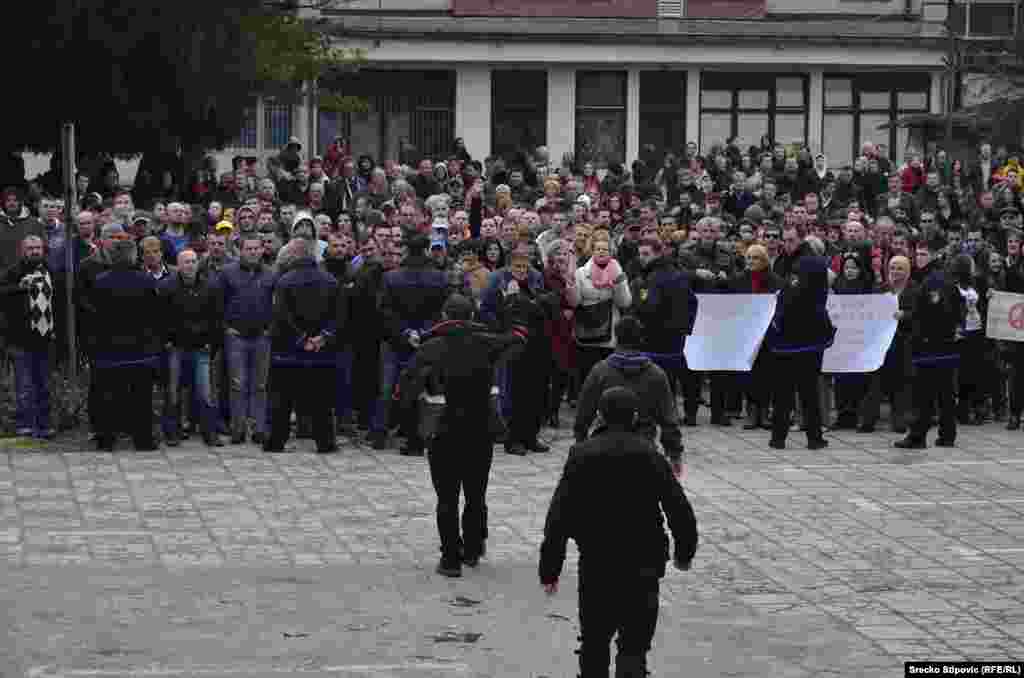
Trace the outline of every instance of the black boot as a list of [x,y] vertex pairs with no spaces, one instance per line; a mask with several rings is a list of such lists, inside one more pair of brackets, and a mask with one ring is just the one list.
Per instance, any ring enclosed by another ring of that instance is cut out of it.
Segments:
[[1006,426],[1006,430],[1011,431],[1015,431],[1020,429],[1020,415],[1011,415],[1008,420]]

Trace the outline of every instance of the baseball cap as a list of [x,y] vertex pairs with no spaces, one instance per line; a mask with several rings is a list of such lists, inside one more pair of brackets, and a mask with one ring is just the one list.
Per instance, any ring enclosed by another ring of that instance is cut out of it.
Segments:
[[1008,206],[1000,211],[1000,216],[1005,216],[1007,215],[1016,216],[1020,214],[1020,211],[1016,207],[1012,206]]
[[432,249],[436,248],[447,249],[447,241],[444,237],[436,235],[430,238],[430,248]]
[[231,222],[226,220],[222,220],[216,224],[215,228],[215,232],[229,232],[233,231],[234,227]]

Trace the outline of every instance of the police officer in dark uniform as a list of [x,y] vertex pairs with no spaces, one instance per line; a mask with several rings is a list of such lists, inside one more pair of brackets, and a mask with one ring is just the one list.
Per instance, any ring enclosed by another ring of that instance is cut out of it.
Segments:
[[[430,441],[429,461],[432,480],[437,496],[437,521],[442,553],[437,572],[448,577],[461,577],[461,564],[476,566],[485,549],[487,530],[486,490],[492,461],[494,436],[491,424],[491,389],[495,364],[510,351],[525,344],[527,333],[525,328],[517,327],[505,334],[490,333],[485,325],[471,322],[475,310],[473,302],[457,293],[448,299],[444,308],[444,321],[430,330],[424,337],[402,386],[402,400],[416,400],[426,387],[434,393],[443,393],[445,403],[437,431]],[[459,491],[465,496],[461,539],[459,528]]]
[[818,393],[824,352],[833,343],[836,331],[829,317],[827,307],[829,261],[823,257],[806,254],[796,261],[797,280],[780,292],[775,314],[764,342],[773,355],[775,408],[773,412],[771,447],[775,449],[785,449],[785,442],[790,428],[795,394],[798,393],[804,408],[804,421],[807,432],[808,450],[827,448],[828,442],[823,438],[821,402]]
[[935,270],[926,278],[915,300],[911,318],[911,352],[915,375],[912,392],[915,412],[915,419],[906,438],[894,443],[896,447],[906,449],[924,449],[927,445],[926,437],[935,413],[935,399],[939,401],[939,435],[935,445],[942,447],[954,447],[956,435],[956,410],[954,398],[954,374],[959,361],[959,352],[956,344],[957,334],[965,312],[965,305],[959,292],[941,270]]
[[[371,426],[371,441],[374,449],[385,449],[387,442],[392,395],[402,371],[410,365],[421,334],[433,326],[440,317],[443,305],[448,296],[449,286],[447,273],[438,270],[432,259],[425,254],[429,246],[429,239],[422,235],[412,235],[404,242],[408,252],[399,269],[385,274],[382,286],[380,312],[384,327],[384,341],[382,345],[380,362],[381,370],[380,390]],[[401,454],[418,456],[423,454],[423,443],[410,419],[410,413],[402,413],[407,440]]]
[[336,450],[331,414],[335,396],[336,340],[339,319],[346,315],[347,310],[339,307],[340,294],[337,280],[331,275],[319,269],[315,261],[315,243],[305,238],[297,238],[289,242],[282,258],[284,272],[278,279],[275,287],[273,321],[271,332],[271,432],[264,447],[265,452],[282,452],[289,436],[291,415],[296,406],[312,418],[313,434],[319,453],[328,453]]
[[152,451],[157,449],[154,433],[153,390],[155,373],[159,368],[166,330],[156,280],[136,268],[138,249],[132,240],[115,240],[109,248],[110,269],[97,275],[89,295],[92,317],[88,325],[95,330],[84,336],[90,341],[88,349],[94,360],[97,399],[96,426],[96,443],[99,450],[112,452],[118,431],[130,430],[136,451]]
[[690,275],[680,269],[667,256],[668,250],[657,237],[643,239],[639,246],[638,262],[641,266],[641,274],[633,280],[633,307],[631,311],[647,329],[645,349],[655,363],[665,371],[675,392],[676,381],[679,381],[684,401],[685,425],[695,427],[700,392],[698,376],[687,368],[684,355],[686,336],[692,334],[698,311],[698,301]]
[[[665,457],[658,453],[651,441],[633,430],[641,404],[635,394],[625,387],[613,387],[601,395],[600,411],[605,427],[571,452],[549,508],[542,541],[539,569],[540,582],[548,594],[556,593],[569,537],[575,540],[579,550],[580,673],[584,678],[609,677],[610,641],[617,632],[616,678],[640,678],[646,675],[646,660],[657,625],[660,583],[669,555],[669,543],[664,530],[663,511],[674,539],[674,563],[679,570],[688,570],[698,542],[695,515],[678,480]],[[643,488],[643,492],[624,492],[624,488]]]

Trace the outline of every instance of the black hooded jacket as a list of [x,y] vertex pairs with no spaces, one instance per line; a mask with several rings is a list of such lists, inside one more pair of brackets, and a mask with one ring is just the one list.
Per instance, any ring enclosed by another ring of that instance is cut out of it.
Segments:
[[775,313],[764,342],[774,354],[785,354],[816,352],[822,353],[833,343],[836,331],[827,311],[828,281],[828,260],[823,257],[803,256],[798,260],[797,269],[798,280],[780,292]]

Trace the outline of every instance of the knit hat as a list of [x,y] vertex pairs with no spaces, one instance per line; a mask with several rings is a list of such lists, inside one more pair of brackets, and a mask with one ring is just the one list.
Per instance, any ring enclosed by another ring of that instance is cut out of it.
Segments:
[[226,220],[222,220],[216,224],[215,228],[215,232],[225,232],[229,233],[233,231],[234,227],[231,222]]

